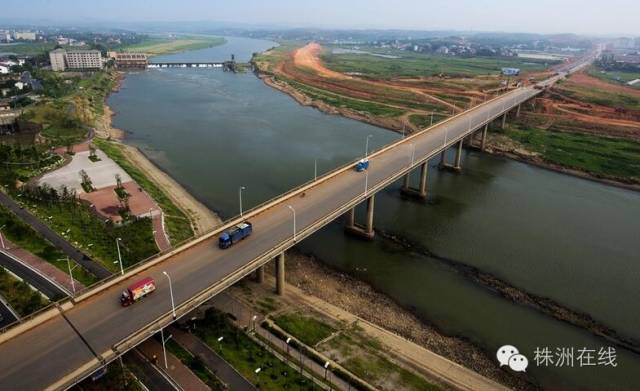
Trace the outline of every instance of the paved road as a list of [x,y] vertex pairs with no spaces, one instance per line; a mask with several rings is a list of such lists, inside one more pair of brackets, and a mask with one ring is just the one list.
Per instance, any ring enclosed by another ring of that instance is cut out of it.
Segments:
[[66,241],[63,237],[58,234],[25,209],[4,193],[0,191],[0,203],[9,209],[23,221],[28,224],[36,231],[55,246],[67,254],[70,258],[74,260],[100,279],[107,278],[113,274],[103,266],[86,255]]
[[249,381],[240,375],[237,371],[206,345],[202,340],[191,334],[174,327],[171,327],[169,330],[178,344],[202,360],[208,368],[214,372],[216,376],[229,386],[233,391],[255,391],[256,389]]
[[124,356],[124,363],[130,367],[134,367],[139,370],[134,372],[137,378],[151,391],[180,391],[177,387],[154,367],[141,353],[134,349],[134,350]]
[[[37,390],[58,382],[65,376],[95,360],[94,352],[107,358],[112,356],[112,347],[153,323],[160,316],[170,313],[171,309],[168,281],[162,271],[167,272],[172,277],[174,298],[177,306],[189,301],[198,293],[216,286],[215,294],[227,286],[220,283],[226,278],[229,283],[238,280],[267,260],[265,253],[274,249],[291,247],[294,243],[292,213],[288,206],[295,208],[298,240],[314,232],[372,194],[398,179],[410,169],[412,151],[415,147],[415,167],[420,161],[437,155],[445,145],[451,145],[468,133],[469,128],[478,128],[489,119],[500,114],[515,103],[529,99],[537,93],[535,89],[523,88],[472,110],[454,120],[442,123],[394,148],[370,158],[371,165],[367,174],[348,170],[307,190],[306,196],[283,200],[277,205],[253,217],[254,233],[250,238],[226,250],[217,249],[215,237],[204,241],[146,270],[143,275],[133,276],[77,304],[65,312],[65,317],[57,316],[1,344],[0,357],[11,357],[0,362],[0,389]],[[128,285],[144,276],[150,276],[157,281],[157,290],[141,302],[123,309],[118,302],[119,293]],[[50,360],[51,357],[65,357],[65,360]],[[76,376],[86,376],[86,372],[77,372]],[[369,186],[365,196],[365,183]]]
[[4,327],[9,325],[18,320],[18,316],[1,295],[0,298],[0,327]]
[[55,301],[69,295],[66,291],[38,272],[22,263],[15,257],[0,250],[0,265],[9,270],[20,278],[52,300]]

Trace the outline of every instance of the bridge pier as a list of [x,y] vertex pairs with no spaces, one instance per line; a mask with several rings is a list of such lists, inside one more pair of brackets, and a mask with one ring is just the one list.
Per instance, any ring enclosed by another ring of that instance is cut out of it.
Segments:
[[516,114],[516,118],[520,117],[521,108],[521,104],[519,104],[517,105]]
[[418,188],[410,188],[410,173],[407,173],[404,178],[403,186],[401,189],[402,194],[413,197],[421,199],[426,199],[427,197],[428,166],[428,162],[424,162],[420,167],[420,182]]
[[285,253],[283,252],[276,257],[275,264],[276,268],[275,272],[276,276],[276,294],[282,296],[285,292]]
[[439,164],[440,169],[448,169],[457,172],[461,171],[461,160],[462,154],[463,140],[460,140],[456,145],[456,152],[455,156],[454,165],[447,163],[446,158],[446,150],[442,151],[440,166]]
[[506,125],[507,115],[507,113],[503,113],[505,114],[502,117],[501,128],[504,129]]
[[354,235],[368,240],[372,240],[375,235],[375,232],[373,228],[373,223],[374,209],[375,199],[373,195],[366,199],[367,205],[366,220],[365,225],[360,225],[355,222],[355,208],[350,209],[346,214],[345,229],[346,232]]
[[256,269],[255,280],[258,283],[264,283],[265,278],[265,274],[264,265]]
[[482,131],[481,145],[480,149],[482,150],[480,151],[485,151],[486,147],[486,143],[488,130],[489,124],[487,123]]

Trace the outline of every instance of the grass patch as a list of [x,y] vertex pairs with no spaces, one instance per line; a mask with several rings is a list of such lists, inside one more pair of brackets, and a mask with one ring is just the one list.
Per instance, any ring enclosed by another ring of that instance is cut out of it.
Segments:
[[[606,70],[597,66],[593,66],[589,68],[588,74],[599,79],[617,84],[625,84],[636,79],[640,79],[640,71],[636,72],[617,70]],[[636,88],[640,88],[640,82],[631,87]]]
[[270,297],[266,297],[261,300],[257,301],[257,303],[256,304],[263,313],[266,314],[273,312],[279,309],[280,308],[279,304],[272,298]]
[[578,84],[573,82],[570,79],[559,83],[553,88],[563,94],[575,99],[585,102],[616,108],[620,108],[637,111],[640,110],[640,97],[632,96],[634,95],[607,91],[600,89],[596,89]]
[[439,122],[449,117],[446,115],[434,113],[433,116],[427,115],[415,114],[409,115],[409,119],[411,123],[421,129],[429,128],[432,124],[434,125]]
[[200,358],[194,356],[173,340],[172,339],[166,342],[166,349],[175,356],[208,386],[213,390],[217,391],[221,391],[225,389],[224,385],[205,365]]
[[293,313],[291,314],[285,314],[275,317],[274,320],[275,324],[288,333],[294,336],[306,345],[313,346],[331,335],[336,329],[310,316],[305,316]]
[[506,131],[506,135],[522,144],[529,150],[540,153],[545,160],[555,164],[591,173],[599,176],[608,177],[636,182],[640,182],[640,143],[632,141],[597,136],[579,133],[571,133],[548,131],[532,128],[522,127],[509,127]]
[[22,317],[26,316],[46,306],[49,303],[41,295],[30,288],[26,283],[19,280],[14,277],[3,268],[0,266],[0,293],[14,310]]
[[[277,391],[285,389],[290,390],[321,390],[311,380],[304,377],[260,346],[241,331],[232,325],[227,316],[210,307],[206,312],[204,319],[196,321],[196,334],[252,383],[257,385],[260,390]],[[260,374],[255,373],[256,368],[261,368]],[[223,339],[221,343],[217,341],[222,335]]]
[[20,43],[2,44],[0,46],[0,52],[5,53],[13,53],[17,55],[37,55],[52,50],[56,44],[51,42],[18,42]]
[[[66,261],[59,261],[59,259],[65,259],[66,255],[50,243],[6,208],[0,206],[0,226],[3,226],[2,233],[7,238],[20,247],[43,259],[53,265],[66,274],[68,273],[68,267]],[[86,286],[88,286],[98,281],[96,277],[82,267],[76,267],[73,272],[74,278]]]
[[121,167],[157,202],[164,213],[165,223],[171,243],[175,245],[190,238],[194,235],[189,219],[170,199],[160,188],[126,158],[123,152],[123,146],[116,143],[98,139],[93,141],[106,155],[112,159]]
[[[369,53],[352,53],[334,54],[329,50],[325,50],[321,57],[327,67],[332,70],[344,73],[356,73],[367,77],[379,79],[387,79],[395,77],[415,77],[445,74],[452,76],[462,76],[495,75],[500,73],[502,67],[517,67],[524,71],[541,71],[545,69],[545,65],[528,59],[524,60],[516,57],[478,57],[466,58],[434,55],[389,49],[370,48]],[[399,58],[384,58],[379,55],[394,56]]]
[[174,38],[148,38],[139,43],[123,47],[123,51],[129,51],[144,52],[148,54],[156,55],[176,53],[190,50],[194,50],[217,46],[224,44],[227,41],[221,37],[193,36],[186,36],[173,39]]
[[119,264],[114,264],[118,259],[115,238],[121,238],[120,246],[124,268],[125,267],[135,264],[159,252],[153,239],[151,219],[147,218],[137,219],[121,226],[103,222],[95,214],[85,203],[65,202],[49,202],[31,198],[21,197],[22,201],[44,222],[74,245],[82,249],[99,261],[108,269],[114,272],[119,272]]

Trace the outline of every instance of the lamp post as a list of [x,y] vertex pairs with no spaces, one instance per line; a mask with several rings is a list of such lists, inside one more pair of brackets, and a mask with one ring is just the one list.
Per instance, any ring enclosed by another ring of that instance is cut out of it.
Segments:
[[291,337],[288,337],[286,341],[285,341],[287,349],[287,355],[289,355],[289,349],[290,345],[289,344],[291,340]]
[[415,144],[411,143],[409,146],[411,151],[410,158],[410,167],[413,166],[415,154]]
[[176,317],[176,314],[174,302],[173,292],[172,287],[172,283],[171,279],[169,275],[166,271],[163,271],[163,273],[167,278],[169,283],[170,293],[171,302],[173,318],[175,321]]
[[1,231],[6,225],[7,224],[3,225],[0,228],[0,243],[2,247],[2,249],[6,249],[3,236]]
[[[172,334],[170,334],[165,340],[164,335],[164,331],[163,333],[164,328],[162,328],[158,331],[160,331],[161,335],[162,346],[163,350],[163,354],[165,369],[168,369],[167,355],[166,352],[166,346],[165,346],[167,341],[172,338]],[[151,334],[155,334],[158,330],[154,330],[156,331],[151,331]]]
[[[119,237],[117,238],[116,239],[116,244],[117,248],[118,260],[120,267],[121,271],[121,275],[125,274],[124,273],[123,265],[122,261],[121,252],[120,248],[119,243],[122,239]],[[118,262],[113,262],[116,263]]]
[[367,195],[368,187],[368,170],[366,170],[365,173],[365,184],[364,193],[365,197]]
[[242,198],[242,191],[246,189],[244,186],[240,186],[242,187],[239,187],[239,199],[240,217],[244,216],[243,215],[243,211]]
[[318,180],[317,179],[317,158],[315,158],[314,161],[314,181]]
[[365,159],[367,159],[368,155],[368,153],[369,139],[374,136],[370,134],[366,136],[365,151]]
[[68,268],[70,279],[73,295],[75,296],[76,291],[75,288],[75,282],[72,275],[72,270],[79,265],[77,264],[72,268],[71,266],[69,257],[67,257],[65,258],[58,259],[58,261],[64,261],[66,260],[68,267]]
[[288,208],[292,211],[293,215],[293,239],[295,243],[296,241],[296,212],[294,208],[290,205],[287,205]]

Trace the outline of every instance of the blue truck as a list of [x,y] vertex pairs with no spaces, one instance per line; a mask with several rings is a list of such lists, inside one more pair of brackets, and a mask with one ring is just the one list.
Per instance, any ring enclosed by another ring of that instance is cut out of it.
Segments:
[[231,229],[222,233],[219,238],[219,246],[221,249],[225,249],[242,240],[248,236],[252,233],[252,224],[248,222],[244,222],[239,224],[238,224]]
[[369,160],[365,158],[366,159],[362,159],[359,161],[358,162],[355,167],[356,169],[356,171],[361,172],[367,170],[369,167]]

